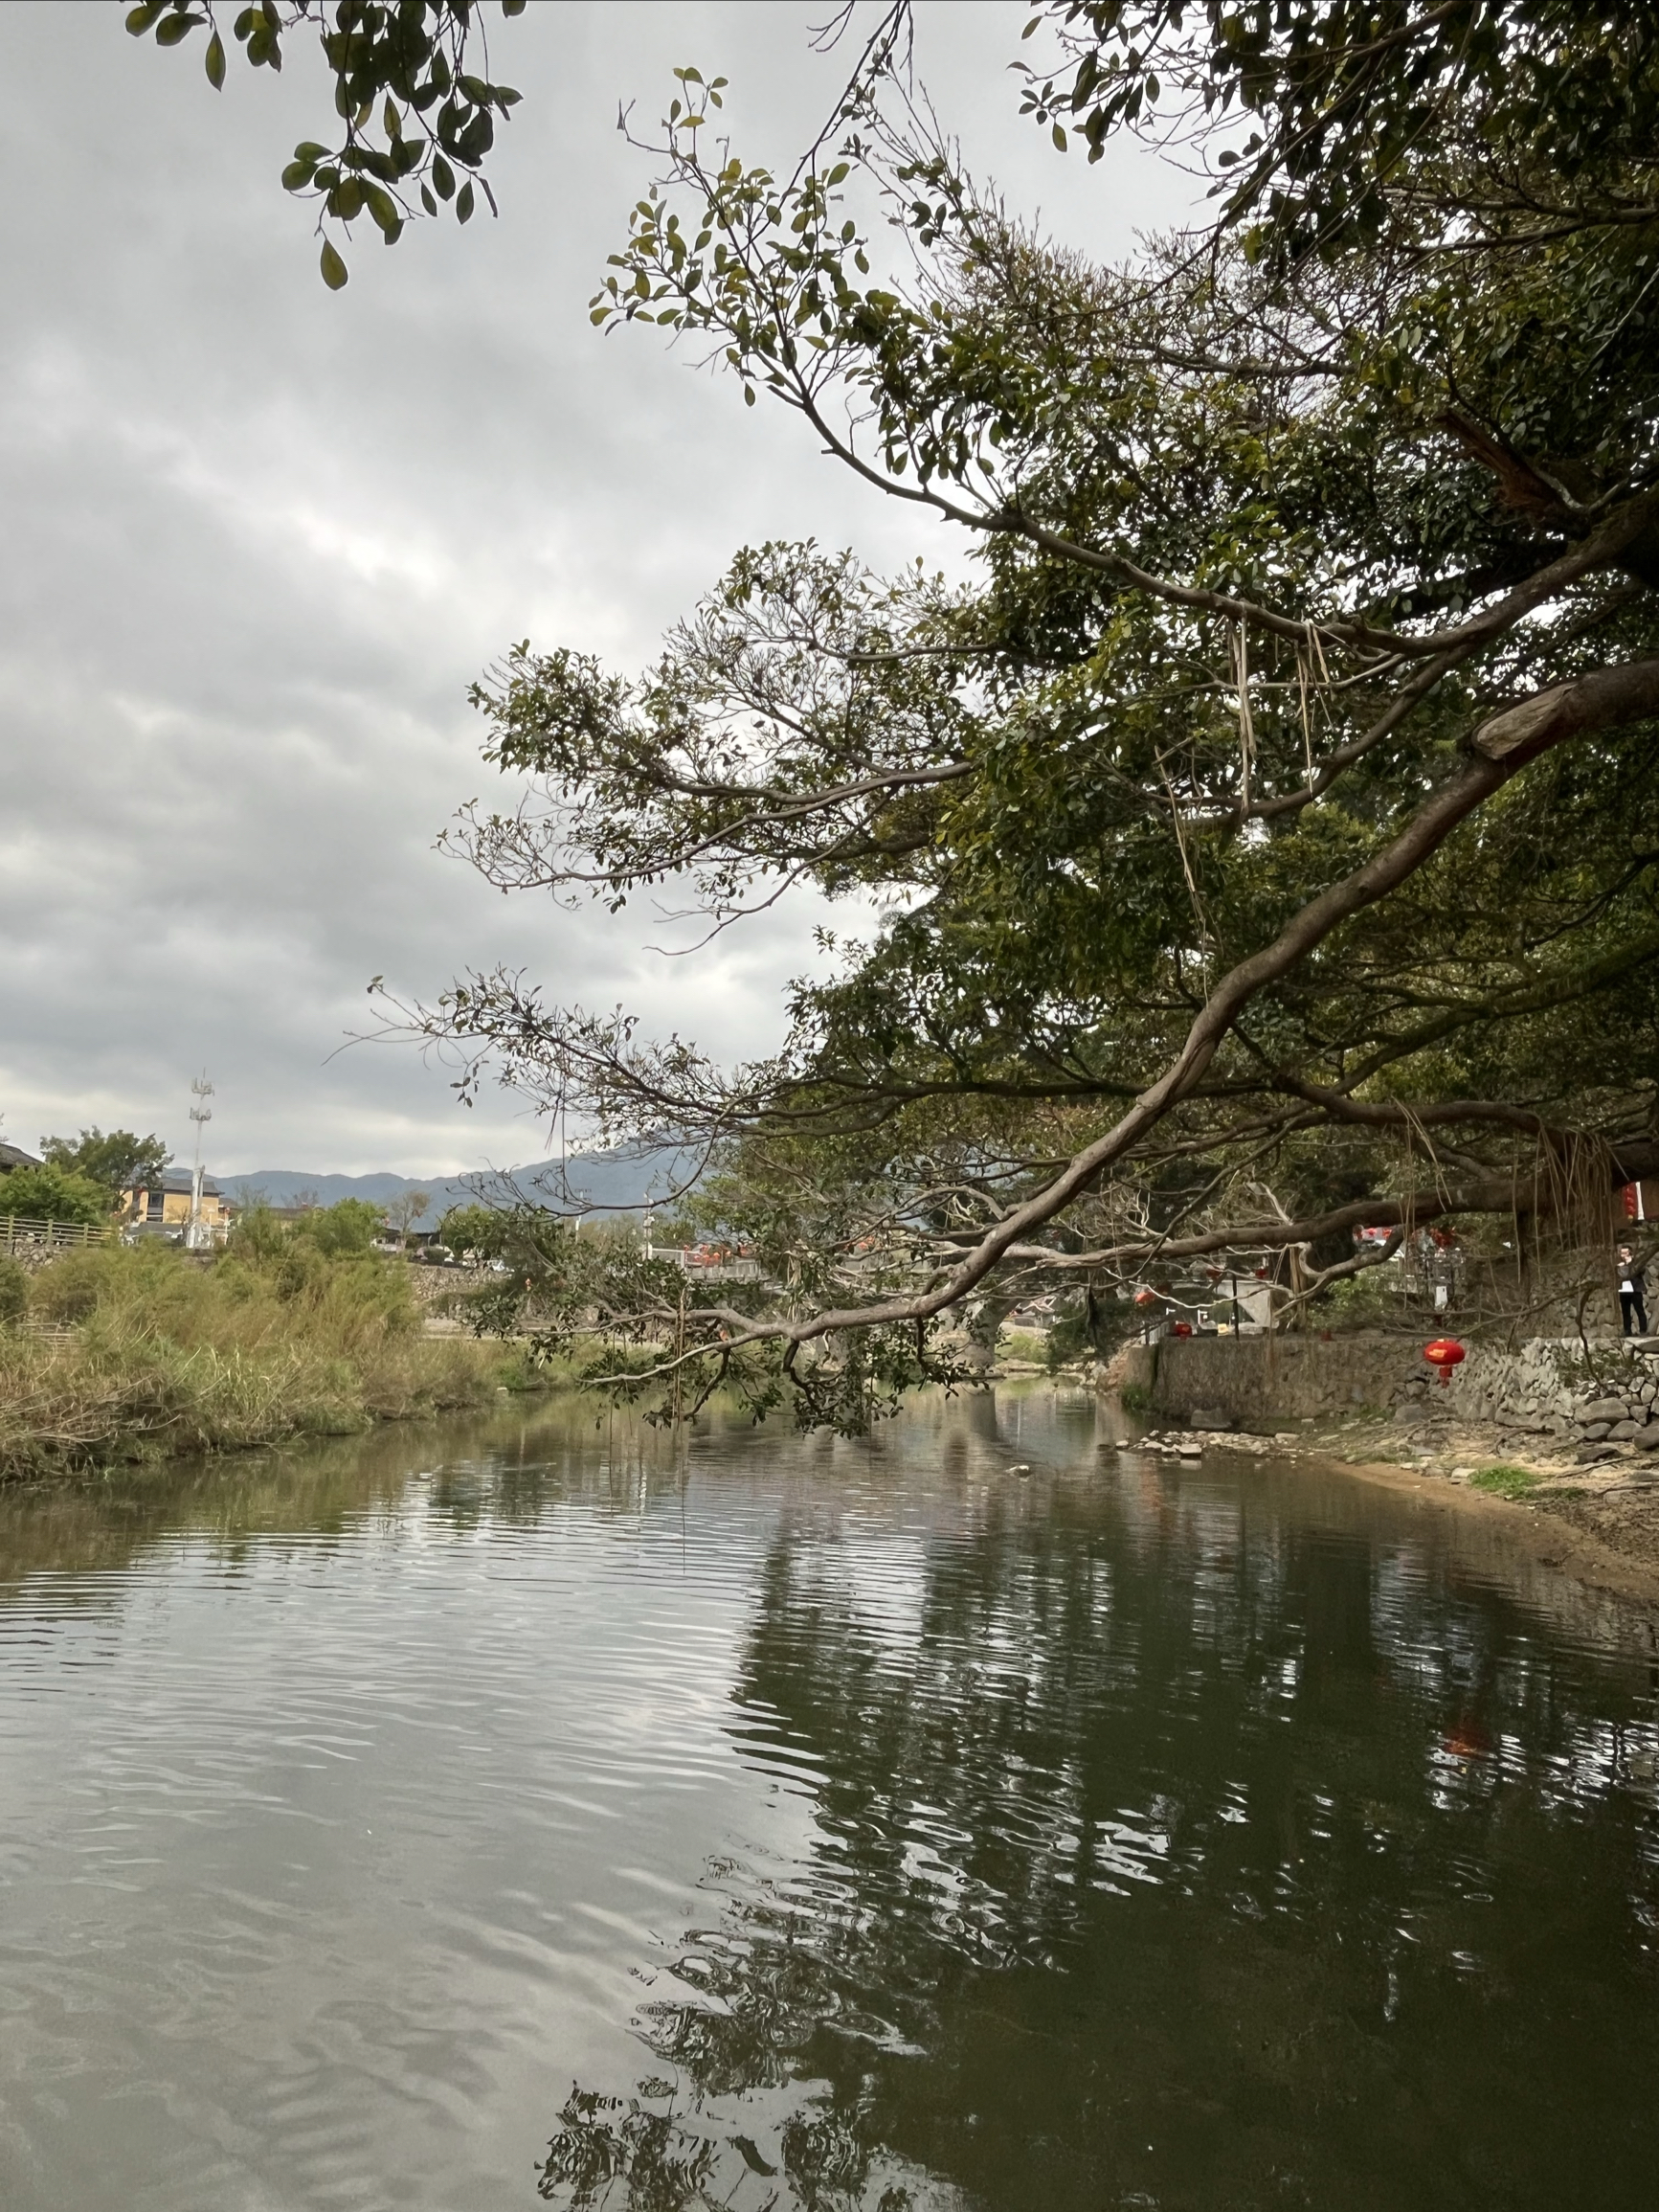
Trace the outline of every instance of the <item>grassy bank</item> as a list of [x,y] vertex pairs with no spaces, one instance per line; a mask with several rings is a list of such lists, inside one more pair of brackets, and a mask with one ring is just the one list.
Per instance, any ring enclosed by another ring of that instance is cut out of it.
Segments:
[[222,1254],[204,1262],[159,1244],[97,1249],[66,1255],[9,1291],[10,1324],[0,1318],[0,1479],[160,1455],[237,1449],[294,1436],[336,1434],[492,1399],[508,1371],[502,1350],[463,1339],[424,1337],[404,1264],[364,1251],[328,1251],[323,1238],[256,1229]]

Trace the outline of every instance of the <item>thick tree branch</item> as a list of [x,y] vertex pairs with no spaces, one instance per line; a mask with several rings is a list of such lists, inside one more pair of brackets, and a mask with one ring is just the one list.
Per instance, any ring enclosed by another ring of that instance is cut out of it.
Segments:
[[[1388,845],[1301,909],[1273,940],[1222,977],[1192,1025],[1180,1053],[1112,1128],[1078,1153],[1050,1185],[999,1220],[953,1268],[924,1291],[859,1306],[827,1310],[795,1320],[750,1321],[731,1343],[784,1341],[794,1347],[845,1330],[925,1320],[961,1301],[1042,1224],[1055,1218],[1194,1090],[1239,1014],[1265,986],[1284,976],[1346,920],[1379,901],[1414,873],[1478,807],[1527,764],[1567,738],[1628,722],[1659,706],[1659,661],[1606,671],[1539,694],[1489,720],[1478,734],[1498,750],[1476,749]],[[1332,1227],[1365,1220],[1364,1207],[1332,1216]],[[1436,1203],[1435,1200],[1379,1202],[1381,1206]],[[1621,1161],[1637,1157],[1637,1148],[1627,1148]]]
[[[1230,1251],[1279,1251],[1360,1228],[1399,1228],[1408,1232],[1430,1222],[1468,1215],[1548,1214],[1558,1203],[1554,1186],[1542,1174],[1533,1177],[1507,1175],[1456,1185],[1441,1185],[1405,1195],[1377,1195],[1299,1219],[1264,1218],[1181,1238],[1148,1239],[1070,1253],[1041,1245],[1015,1245],[1004,1253],[1009,1260],[1038,1263],[1055,1272],[1071,1273],[1116,1265],[1194,1258]],[[1659,1174],[1659,1144],[1645,1139],[1609,1153],[1609,1188]]]

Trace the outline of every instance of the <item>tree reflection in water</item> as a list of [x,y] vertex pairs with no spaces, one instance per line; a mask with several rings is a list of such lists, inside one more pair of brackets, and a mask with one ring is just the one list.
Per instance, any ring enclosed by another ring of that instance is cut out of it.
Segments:
[[[610,2203],[633,2212],[681,2212],[704,2204],[767,2211],[786,2200],[817,2212],[834,2212],[867,2201],[874,2152],[857,2130],[830,2113],[796,2113],[781,2130],[782,2175],[751,2138],[743,2134],[710,2135],[686,2125],[673,2110],[673,2084],[649,2079],[626,2101],[572,2088],[537,2186],[541,2195],[581,2212],[594,2212]],[[876,2199],[877,2212],[908,2212],[915,2201],[906,2185],[888,2181]],[[648,2095],[669,2100],[660,2112],[640,2101]]]
[[1467,1578],[1428,1535],[1336,1527],[1303,1502],[1161,1475],[1055,1490],[1041,1507],[996,1491],[936,1499],[932,1524],[899,1537],[807,1504],[771,1549],[734,1693],[733,1737],[744,1757],[810,1809],[810,1844],[793,1862],[722,1860],[705,1872],[720,1909],[675,1946],[635,2024],[661,2070],[621,2100],[573,2088],[539,2183],[561,2205],[667,2212],[703,2203],[846,2212],[852,2207],[1344,2204],[1352,2207],[1568,2201],[1594,2159],[1614,2201],[1659,2152],[1649,2083],[1659,2053],[1653,1990],[1659,1885],[1653,1792],[1633,1782],[1658,1748],[1643,1672],[1574,1648],[1499,1585]]

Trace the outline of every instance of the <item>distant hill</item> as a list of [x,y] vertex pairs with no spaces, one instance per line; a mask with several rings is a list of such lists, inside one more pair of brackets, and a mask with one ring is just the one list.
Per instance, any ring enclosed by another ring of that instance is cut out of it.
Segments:
[[[663,1204],[695,1163],[691,1156],[670,1147],[643,1153],[617,1152],[571,1155],[565,1162],[548,1161],[506,1171],[527,1198],[563,1213],[592,1210],[639,1211],[648,1203]],[[482,1171],[462,1177],[448,1175],[406,1177],[388,1172],[353,1176],[287,1169],[259,1169],[244,1173],[214,1170],[219,1186],[234,1203],[248,1195],[283,1208],[304,1201],[329,1206],[350,1197],[384,1206],[410,1190],[428,1192],[429,1208],[412,1226],[418,1230],[433,1230],[449,1208],[475,1202],[481,1189],[504,1180]]]

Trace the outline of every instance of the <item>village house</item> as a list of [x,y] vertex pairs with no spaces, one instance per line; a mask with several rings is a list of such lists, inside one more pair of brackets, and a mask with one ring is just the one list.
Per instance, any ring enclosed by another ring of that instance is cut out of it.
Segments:
[[[191,1220],[192,1175],[190,1169],[168,1168],[158,1175],[141,1176],[121,1193],[116,1216],[126,1238],[159,1234],[170,1238],[181,1237]],[[201,1184],[200,1219],[215,1243],[222,1243],[228,1235],[233,1214],[216,1183],[204,1173]]]

